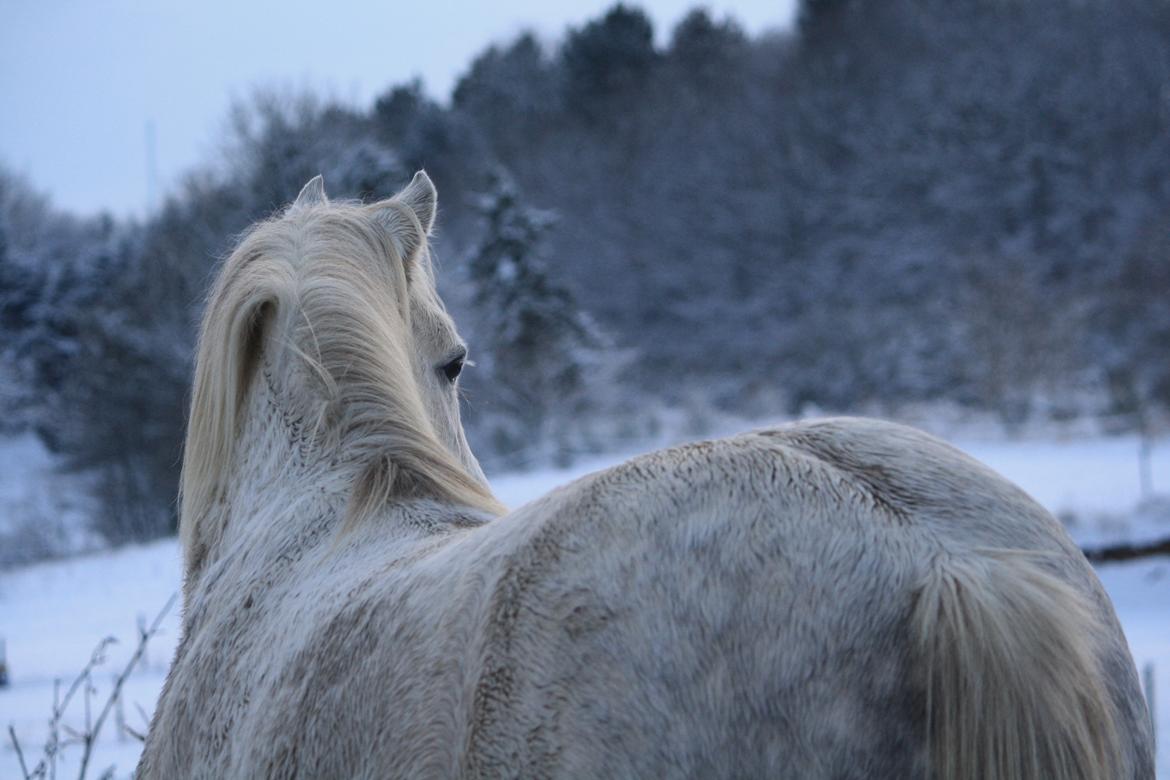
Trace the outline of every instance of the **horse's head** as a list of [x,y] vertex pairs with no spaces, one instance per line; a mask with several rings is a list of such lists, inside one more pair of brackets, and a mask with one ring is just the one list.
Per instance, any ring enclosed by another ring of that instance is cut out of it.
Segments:
[[501,509],[489,491],[461,428],[456,384],[467,350],[436,292],[427,241],[436,213],[436,192],[426,173],[419,172],[404,190],[392,198],[368,205],[328,201],[320,176],[306,184],[296,201],[280,214],[251,228],[228,259],[211,291],[200,334],[191,411],[184,456],[180,526],[189,581],[217,550],[229,519],[256,511],[255,507],[230,505],[241,480],[281,478],[254,465],[267,457],[270,471],[294,456],[309,473],[326,471],[335,485],[340,476],[348,489],[347,523],[359,523],[395,497],[429,498],[493,512]]

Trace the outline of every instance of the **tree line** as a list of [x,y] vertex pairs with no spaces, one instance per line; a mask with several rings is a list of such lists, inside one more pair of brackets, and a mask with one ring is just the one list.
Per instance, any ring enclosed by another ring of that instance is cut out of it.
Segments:
[[752,416],[854,408],[940,401],[997,413],[1006,421],[1108,415],[1144,431],[1170,410],[1170,22],[1166,0],[803,0],[795,29],[751,37],[733,20],[694,10],[658,45],[648,16],[621,3],[550,44],[526,33],[475,56],[448,99],[435,100],[416,82],[392,85],[368,107],[345,106],[310,95],[262,94],[234,109],[222,156],[187,175],[158,212],[143,220],[83,219],[58,211],[16,175],[0,172],[0,401],[8,430],[31,429],[71,468],[93,472],[99,529],[113,542],[170,532],[196,321],[212,271],[240,230],[290,200],[307,179],[322,172],[333,196],[384,197],[424,167],[438,185],[442,212],[435,242],[440,284],[480,363],[466,378],[468,435],[489,467],[525,466],[653,434],[652,408],[697,406]]

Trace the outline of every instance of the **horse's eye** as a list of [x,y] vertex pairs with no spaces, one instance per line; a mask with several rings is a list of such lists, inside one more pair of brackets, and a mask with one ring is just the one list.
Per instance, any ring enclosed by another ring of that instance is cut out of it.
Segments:
[[454,383],[461,373],[464,366],[465,359],[464,356],[459,356],[446,364],[440,369],[443,374],[450,383]]

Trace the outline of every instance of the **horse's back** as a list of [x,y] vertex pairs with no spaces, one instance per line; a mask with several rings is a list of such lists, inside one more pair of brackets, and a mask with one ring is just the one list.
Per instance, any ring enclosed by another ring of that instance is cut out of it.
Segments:
[[917,603],[939,557],[979,557],[984,547],[1033,552],[1091,606],[1101,626],[1101,660],[1136,777],[1148,759],[1143,712],[1127,649],[1107,599],[1083,558],[1051,517],[1014,486],[940,441],[899,426],[857,419],[794,426],[654,453],[576,482],[482,532],[523,536],[502,559],[486,606],[465,769],[476,775],[520,774],[847,777],[915,777],[929,774],[923,648],[915,641]]

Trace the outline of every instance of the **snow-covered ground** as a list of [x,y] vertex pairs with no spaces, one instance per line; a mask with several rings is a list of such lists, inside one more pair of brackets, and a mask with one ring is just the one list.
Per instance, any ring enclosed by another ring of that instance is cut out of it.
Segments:
[[100,546],[100,539],[85,527],[88,507],[84,489],[84,477],[76,475],[62,475],[54,458],[33,433],[24,433],[16,436],[0,437],[0,566],[61,554],[72,554],[92,550]]
[[[108,650],[107,659],[94,676],[96,703],[104,700],[112,678],[132,652],[138,619],[150,619],[179,588],[180,554],[174,539],[25,567],[0,574],[0,635],[6,642],[12,685],[0,691],[0,729],[13,724],[26,753],[35,762],[46,735],[55,679],[72,680],[101,638],[112,633],[122,641]],[[1139,499],[1136,439],[1123,437],[1114,439],[1048,440],[1021,442],[974,438],[957,441],[960,446],[1020,484],[1054,512],[1078,517],[1070,531],[1081,541],[1170,535],[1170,522],[1155,519],[1125,520]],[[1159,776],[1170,780],[1170,557],[1102,567],[1098,573],[1113,598],[1140,669],[1154,664],[1160,733]],[[144,732],[178,636],[177,608],[164,621],[161,634],[151,644],[144,667],[129,679],[124,692],[124,720],[130,728]],[[596,458],[569,470],[551,470],[496,478],[492,483],[501,499],[513,507],[577,476],[622,459]],[[91,762],[91,777],[115,764],[118,778],[130,775],[141,746],[131,737],[118,735],[111,718]],[[1170,492],[1170,442],[1154,450],[1153,485],[1163,493]],[[5,734],[0,755],[0,778],[20,777],[16,756]],[[76,776],[80,747],[67,747],[57,766],[61,777]],[[79,699],[65,722],[79,726],[84,723],[84,707]],[[10,510],[9,494],[0,491],[0,511]]]

